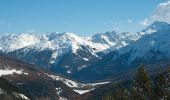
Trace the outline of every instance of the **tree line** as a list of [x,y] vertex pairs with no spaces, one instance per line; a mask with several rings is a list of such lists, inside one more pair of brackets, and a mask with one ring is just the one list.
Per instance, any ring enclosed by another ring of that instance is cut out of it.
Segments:
[[133,80],[132,80],[130,88],[124,88],[121,86],[120,85],[118,91],[112,93],[106,93],[103,97],[102,99],[105,100],[170,100],[170,69],[169,67],[165,73],[160,73],[154,77],[152,80],[146,70],[144,69],[144,65],[140,65],[138,70]]

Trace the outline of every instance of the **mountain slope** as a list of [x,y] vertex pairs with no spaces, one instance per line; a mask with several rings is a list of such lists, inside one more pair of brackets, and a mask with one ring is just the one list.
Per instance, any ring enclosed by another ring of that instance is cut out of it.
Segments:
[[87,39],[85,38],[80,37],[72,33],[58,33],[36,34],[27,34],[25,33],[17,35],[8,35],[0,36],[0,52],[1,52],[13,58],[37,65],[44,69],[44,68],[52,71],[58,73],[68,76],[72,76],[74,74],[96,62],[101,59],[101,54],[103,55],[127,45],[132,42],[136,41],[137,39],[141,37],[142,36],[138,34],[124,33],[119,33],[112,31],[114,32],[109,32],[97,34]]
[[[118,80],[122,78],[131,78],[125,76],[132,76],[134,71],[138,65],[139,66],[142,63],[146,65],[149,71],[154,71],[161,68],[159,66],[168,66],[170,61],[170,50],[167,48],[170,48],[170,39],[169,41],[170,33],[170,25],[166,23],[160,22],[154,22],[150,27],[145,30],[145,32],[152,29],[154,31],[148,34],[146,34],[141,38],[135,42],[131,43],[131,44],[121,48],[106,55],[99,61],[90,66],[89,66],[85,69],[74,75],[73,78],[75,78],[81,80],[88,80],[90,77],[95,76],[91,81],[96,80],[101,80],[103,79],[108,80],[106,79]],[[162,27],[163,27],[163,29],[159,29]],[[162,67],[162,68],[163,70],[164,68]]]
[[[53,99],[66,98],[71,99],[78,96],[80,95],[72,90],[69,86],[73,86],[70,84],[74,83],[73,81],[69,80],[67,80],[64,78],[55,74],[50,73],[46,71],[41,70],[33,67],[35,66],[15,60],[1,55],[0,58],[0,69],[1,73],[3,70],[4,74],[2,73],[1,77],[2,77],[9,81],[26,94],[31,96],[33,100],[34,99]],[[59,78],[56,80],[53,79],[49,76],[47,75],[54,75]],[[8,72],[14,69],[16,70],[11,73]],[[66,82],[69,81],[69,83],[68,84],[64,83]],[[76,81],[75,84],[77,84]],[[19,72],[21,73],[18,73]]]
[[88,83],[86,84],[71,80],[62,76],[58,74],[52,73],[48,71],[43,71],[45,70],[40,69],[34,65],[22,62],[23,61],[16,60],[0,54],[0,78],[2,78],[9,81],[9,83],[13,85],[22,91],[22,92],[19,93],[25,94],[32,99],[51,99],[58,100],[62,99],[75,100],[79,100],[80,96],[83,94],[93,90],[101,85],[109,83],[110,82],[94,83]]
[[120,33],[113,31],[112,32],[108,32],[96,34],[93,36],[92,35],[91,41],[95,43],[99,43],[105,45],[107,45],[105,46],[109,48],[106,48],[104,52],[109,53],[107,52],[113,51],[120,48],[125,46],[137,40],[141,37],[141,35],[137,33],[130,33],[126,32]]
[[3,78],[0,77],[0,99],[3,100],[29,100],[31,97],[28,98],[25,94],[26,93],[24,93],[19,89],[13,85]]
[[[83,38],[76,35],[72,33],[59,33],[35,34],[28,34],[10,35],[0,36],[0,51],[5,54],[13,58],[26,62],[37,65],[41,68],[48,70],[70,77],[77,79],[77,77],[86,76],[90,75],[88,71],[94,71],[94,73],[101,73],[102,77],[108,76],[111,73],[113,73],[111,69],[109,72],[110,67],[103,73],[100,72],[100,70],[105,69],[105,67],[102,68],[102,66],[126,66],[130,64],[130,60],[133,61],[135,57],[139,57],[139,55],[147,53],[149,51],[139,48],[141,47],[147,49],[151,48],[152,44],[154,44],[154,41],[148,40],[152,37],[152,33],[156,32],[160,32],[161,30],[165,31],[169,29],[167,24],[159,22],[155,22],[155,23],[146,29],[140,32],[136,33],[130,33],[126,32],[120,33],[114,31],[110,32],[96,34],[91,37],[87,38]],[[142,61],[136,61],[136,65],[137,64]],[[149,47],[145,48],[145,45],[149,45]],[[131,50],[131,48],[136,48],[135,50]],[[101,67],[90,67],[92,66],[99,66]],[[121,67],[116,67],[117,69],[121,69]],[[165,58],[163,54],[161,58]],[[88,72],[83,72],[85,69]],[[170,42],[165,40],[164,42]],[[139,52],[135,52],[136,49]],[[131,54],[130,51],[134,51]],[[79,73],[83,73],[80,76]],[[139,44],[138,40],[141,41]],[[161,45],[160,43],[156,45]],[[99,71],[96,71],[97,68]],[[137,46],[132,46],[135,45]],[[154,53],[156,52],[151,52]],[[129,57],[130,54],[130,59]]]

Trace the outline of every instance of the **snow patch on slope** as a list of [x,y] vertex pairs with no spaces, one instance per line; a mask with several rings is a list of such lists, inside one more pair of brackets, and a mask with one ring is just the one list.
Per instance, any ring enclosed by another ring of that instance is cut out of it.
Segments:
[[91,83],[90,85],[94,86],[106,84],[111,83],[109,82],[99,82],[97,83]]
[[28,97],[23,94],[19,93],[18,95],[23,99],[26,100],[30,100]]
[[95,90],[95,86],[100,85],[102,85],[110,83],[111,82],[101,82],[97,83],[90,83],[85,85],[89,86],[93,86],[93,88],[89,89],[84,89],[86,90],[82,89],[73,89],[73,90],[81,95],[85,93],[87,93],[91,91]]
[[[50,77],[55,80],[60,81],[61,81],[69,87],[71,88],[76,92],[80,94],[83,94],[91,91],[95,89],[95,86],[106,84],[110,83],[111,82],[106,82],[92,83],[85,84],[76,82],[62,77],[55,75],[50,75],[46,73],[43,73],[46,75]],[[91,87],[88,89],[84,89],[84,87]],[[55,89],[59,90],[61,89],[57,88]]]
[[75,89],[73,90],[81,95],[89,92],[95,89],[83,90],[79,90]]
[[22,70],[10,69],[0,69],[0,77],[4,75],[11,75],[15,73],[18,74],[22,74],[24,72]]
[[78,83],[74,81],[67,79],[64,78],[56,75],[50,75],[45,73],[45,74],[53,79],[58,81],[62,81],[64,83],[69,87],[73,88],[77,88],[84,87],[86,85],[84,84]]

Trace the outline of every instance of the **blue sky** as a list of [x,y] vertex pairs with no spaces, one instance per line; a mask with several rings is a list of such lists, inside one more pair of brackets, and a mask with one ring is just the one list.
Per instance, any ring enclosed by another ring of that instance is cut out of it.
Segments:
[[79,35],[87,35],[95,33],[109,31],[113,30],[120,31],[126,31],[133,32],[141,30],[144,27],[138,23],[142,21],[150,16],[153,11],[160,2],[164,2],[167,0],[0,0],[0,34],[9,33],[35,32],[39,33],[44,32],[42,33],[49,32],[73,32]]

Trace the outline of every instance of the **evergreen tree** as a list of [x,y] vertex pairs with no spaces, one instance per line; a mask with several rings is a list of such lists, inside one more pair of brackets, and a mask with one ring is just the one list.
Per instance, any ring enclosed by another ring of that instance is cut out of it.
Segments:
[[130,98],[129,94],[130,95],[128,90],[120,86],[114,91],[116,92],[112,93],[108,93],[104,96],[102,100],[130,100],[129,96]]
[[135,100],[149,100],[147,99],[152,100],[154,99],[152,87],[151,81],[147,72],[145,71],[144,66],[145,65],[140,65],[139,69],[138,70],[134,81],[133,84],[131,91],[131,98]]
[[115,100],[113,96],[113,94],[109,93],[108,93],[104,95],[102,99],[103,100]]
[[167,92],[166,94],[166,81],[165,77],[161,74],[158,74],[155,79],[155,95],[156,93],[155,97],[156,96],[158,100],[165,100]]
[[165,99],[166,100],[170,100],[170,67],[169,67],[167,72],[165,76],[165,97],[164,95]]
[[[130,89],[130,92],[126,89],[119,86],[120,87],[116,89],[114,93],[111,93],[104,96],[103,100],[170,100],[170,67],[166,73],[158,74],[155,79],[154,84],[152,84],[152,83],[147,72],[145,71],[144,66],[145,65],[140,65],[140,66],[132,83],[132,85]],[[153,87],[154,85],[154,89]]]
[[136,81],[133,81],[132,88],[131,86],[130,96],[131,100],[145,100],[143,92],[144,91],[140,88],[139,87]]
[[129,95],[130,95],[128,90],[124,88],[120,87],[119,92],[118,99],[121,100],[130,100]]

